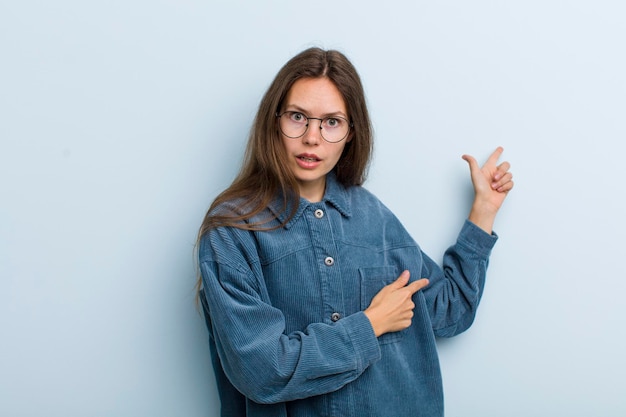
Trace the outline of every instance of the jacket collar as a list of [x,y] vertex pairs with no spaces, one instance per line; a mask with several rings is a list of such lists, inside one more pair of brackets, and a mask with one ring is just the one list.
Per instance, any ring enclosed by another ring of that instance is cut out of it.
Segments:
[[[322,202],[331,204],[345,217],[351,217],[352,213],[348,191],[344,186],[337,181],[335,173],[332,172],[326,175],[326,187],[324,196]],[[283,198],[282,193],[269,204],[269,208],[280,222],[284,223],[292,209],[293,201],[289,201],[286,210],[283,210]],[[301,217],[303,212],[311,205],[317,205],[321,203],[312,203],[305,199],[300,197],[298,203],[298,207],[294,216],[284,226],[287,230]]]

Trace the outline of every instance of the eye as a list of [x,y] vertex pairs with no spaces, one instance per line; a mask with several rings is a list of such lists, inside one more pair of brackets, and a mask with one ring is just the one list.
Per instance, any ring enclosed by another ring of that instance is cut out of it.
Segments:
[[306,123],[307,119],[302,113],[298,112],[288,112],[288,114],[289,120],[290,120],[297,123]]
[[344,122],[343,120],[339,118],[334,118],[333,117],[325,119],[324,123],[324,127],[333,129],[341,127]]

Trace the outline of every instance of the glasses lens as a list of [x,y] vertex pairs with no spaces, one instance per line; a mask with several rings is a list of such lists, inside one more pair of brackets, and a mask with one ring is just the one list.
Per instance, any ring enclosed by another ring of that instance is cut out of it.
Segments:
[[322,137],[329,142],[338,142],[342,140],[347,136],[349,129],[349,122],[345,119],[341,117],[335,116],[337,117],[327,117],[322,120]]
[[297,138],[302,136],[306,132],[308,123],[307,117],[301,113],[297,112],[285,112],[280,116],[279,121],[279,125],[282,133],[286,136],[292,138]]

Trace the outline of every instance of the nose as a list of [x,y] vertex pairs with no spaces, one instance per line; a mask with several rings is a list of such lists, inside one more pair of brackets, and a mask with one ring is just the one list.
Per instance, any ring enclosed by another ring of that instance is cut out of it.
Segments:
[[308,123],[308,127],[305,133],[302,138],[303,142],[307,144],[316,144],[320,143],[323,139],[321,136],[322,124],[321,126],[322,120],[315,118],[309,118]]

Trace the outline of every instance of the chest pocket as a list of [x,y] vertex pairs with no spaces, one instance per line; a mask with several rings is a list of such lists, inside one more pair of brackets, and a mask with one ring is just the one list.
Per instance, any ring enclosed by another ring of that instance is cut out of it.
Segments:
[[[360,296],[361,310],[365,310],[370,304],[374,296],[385,286],[395,281],[400,274],[397,267],[393,266],[384,266],[378,267],[359,268],[361,292]],[[380,344],[394,343],[401,339],[406,331],[406,329],[398,332],[385,333],[378,338]]]

